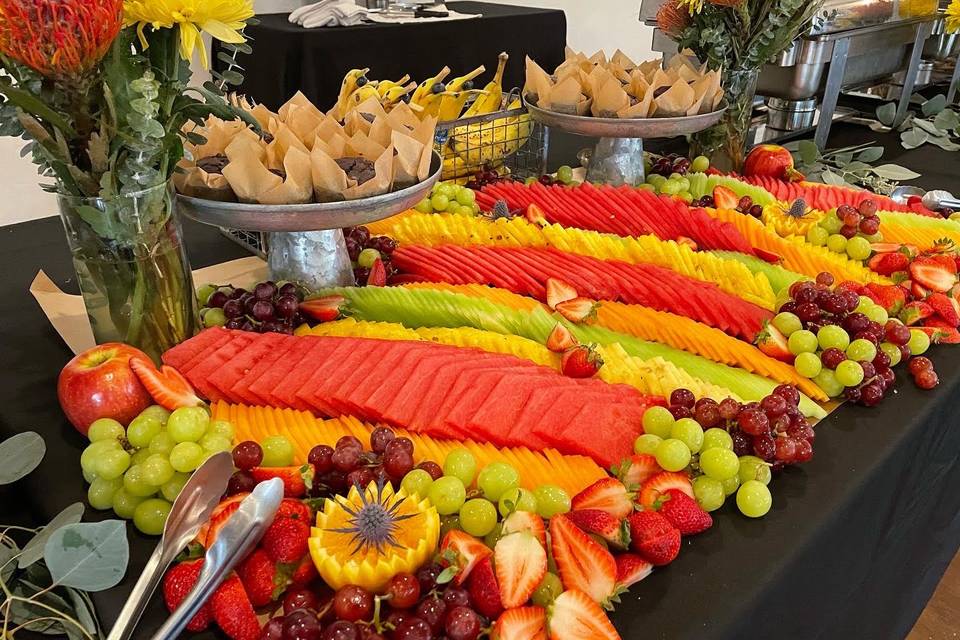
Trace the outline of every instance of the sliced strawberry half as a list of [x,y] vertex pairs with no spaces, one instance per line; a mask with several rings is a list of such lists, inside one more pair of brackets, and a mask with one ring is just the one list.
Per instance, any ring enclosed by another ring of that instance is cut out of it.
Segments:
[[775,253],[758,247],[754,247],[753,251],[756,256],[762,260],[771,264],[779,264],[784,260],[781,256]]
[[526,532],[517,532],[502,537],[497,541],[494,551],[494,564],[502,605],[507,608],[519,607],[527,602],[542,580],[547,570],[547,559],[546,550],[534,536]]
[[624,460],[618,465],[611,469],[612,473],[622,482],[627,489],[633,491],[641,487],[645,481],[663,470],[656,461],[655,456],[648,454],[635,454]]
[[713,198],[716,209],[733,210],[737,210],[740,198],[730,189],[721,185],[716,185],[713,190]]
[[633,553],[624,553],[616,555],[617,573],[617,583],[620,588],[625,589],[642,580],[652,573],[653,565],[637,554]]
[[787,338],[769,321],[764,321],[761,331],[757,335],[755,341],[756,346],[765,354],[778,360],[788,363],[792,363],[795,357],[789,349]]
[[441,561],[445,567],[443,578],[450,579],[458,586],[466,580],[478,562],[494,553],[482,541],[460,530],[455,529],[448,532],[441,543],[440,550]]
[[927,302],[915,301],[906,304],[898,315],[899,319],[905,324],[909,326],[917,325],[924,320],[930,317],[934,314],[934,310]]
[[572,510],[595,509],[603,511],[618,519],[622,519],[628,516],[634,509],[634,494],[628,490],[624,483],[615,478],[607,477],[597,481],[583,490],[572,498],[571,505]]
[[385,266],[381,258],[376,258],[372,265],[366,281],[366,286],[377,286],[379,287],[386,286],[387,282],[387,274]]
[[555,310],[562,316],[569,321],[578,324],[586,322],[594,317],[599,307],[599,303],[586,297],[577,297],[557,304]]
[[929,326],[930,327],[916,327],[924,331],[929,336],[932,343],[937,344],[955,344],[960,343],[960,331],[954,328]]
[[671,489],[678,489],[690,497],[695,498],[689,477],[685,473],[664,471],[650,478],[642,485],[639,496],[639,501],[642,507],[647,510],[656,510],[663,496]]
[[620,636],[605,613],[596,602],[592,600],[588,594],[576,589],[570,589],[560,594],[549,608],[548,629],[550,640],[620,640]]
[[518,532],[527,532],[533,535],[542,545],[546,546],[546,530],[543,519],[535,513],[524,511],[513,511],[502,521],[501,528],[501,535],[507,535]]
[[617,600],[619,592],[616,585],[616,563],[611,553],[581,530],[567,515],[557,515],[550,519],[550,533],[551,551],[564,587],[568,589],[580,589],[596,602],[606,607],[611,607],[610,603]]
[[938,292],[947,292],[957,283],[957,266],[953,259],[945,255],[937,255],[935,256],[920,256],[913,260],[909,269],[912,280],[925,288]]
[[594,376],[604,364],[603,360],[593,345],[578,345],[570,348],[563,352],[561,359],[561,373],[567,377],[576,378],[588,378]]
[[864,288],[866,295],[887,311],[889,315],[896,315],[903,307],[906,302],[906,296],[905,292],[901,287],[894,285],[882,285],[875,283],[868,283]]
[[493,627],[493,632],[491,637],[497,640],[547,640],[546,629],[546,611],[541,607],[535,606],[511,608],[500,615]]
[[551,351],[555,353],[562,353],[578,345],[577,340],[566,326],[558,322],[551,331],[547,338],[545,345]]
[[229,518],[239,507],[241,502],[250,493],[240,493],[229,497],[220,502],[214,509],[208,521],[202,525],[195,538],[194,542],[206,548],[210,547],[216,539],[219,532]]
[[927,297],[925,301],[947,324],[954,328],[960,325],[960,306],[955,299],[943,293],[938,292],[934,292]]
[[164,365],[158,370],[151,360],[138,356],[133,356],[128,363],[141,383],[156,403],[171,411],[183,407],[203,406],[204,402],[198,397],[192,386],[179,371],[168,365]]
[[493,619],[500,615],[504,609],[500,596],[500,590],[490,556],[479,561],[475,566],[466,582],[466,586],[469,596],[470,602],[477,611],[487,617]]
[[879,253],[871,257],[867,264],[871,270],[882,275],[889,276],[895,272],[904,271],[909,267],[910,260],[907,255],[898,251],[890,253]]
[[528,222],[540,226],[545,226],[547,222],[546,216],[541,208],[535,204],[531,203],[528,206],[524,214],[524,216]]
[[332,321],[338,319],[341,315],[341,310],[347,300],[338,294],[302,301],[299,306],[301,313],[314,320],[321,322]]
[[315,471],[312,464],[307,463],[303,465],[280,467],[256,467],[249,471],[257,483],[276,478],[280,478],[284,486],[284,497],[289,498],[298,498],[306,495],[307,487],[312,486]]
[[574,287],[565,281],[555,278],[546,278],[546,298],[548,306],[552,309],[556,309],[557,305],[564,302],[578,298],[578,293]]
[[571,510],[567,515],[580,529],[589,534],[598,535],[615,548],[623,550],[629,548],[629,526],[626,521],[617,518],[604,511],[596,509]]

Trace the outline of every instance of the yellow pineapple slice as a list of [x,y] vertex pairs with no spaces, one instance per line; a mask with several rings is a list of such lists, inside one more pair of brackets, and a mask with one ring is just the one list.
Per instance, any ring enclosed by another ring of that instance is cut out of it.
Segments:
[[807,208],[802,216],[796,217],[789,214],[790,204],[778,203],[766,205],[760,218],[764,224],[773,229],[778,235],[785,237],[793,235],[805,237],[808,231],[819,223],[825,216],[827,212],[810,208]]

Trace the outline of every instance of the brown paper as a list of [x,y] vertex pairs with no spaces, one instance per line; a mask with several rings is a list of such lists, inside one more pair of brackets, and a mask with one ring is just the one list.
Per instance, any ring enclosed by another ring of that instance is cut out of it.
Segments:
[[611,58],[610,62],[618,65],[627,71],[631,71],[637,67],[636,63],[626,55],[623,51],[618,48]]
[[345,199],[352,200],[382,194],[387,192],[392,188],[394,153],[394,148],[392,144],[383,150],[379,157],[374,160],[375,176],[363,183],[346,189],[343,193]]
[[310,153],[311,167],[311,174],[314,193],[314,199],[318,202],[331,202],[345,199],[343,194],[350,185],[346,174],[333,159],[343,157],[343,146],[341,145],[339,151],[329,150],[326,144],[318,140]]
[[552,84],[550,78],[544,70],[534,61],[527,55],[525,59],[526,69],[526,79],[523,91],[525,95],[536,96],[539,105],[544,105],[544,108],[549,108],[546,104],[548,103]]
[[670,117],[686,115],[687,111],[694,102],[694,91],[686,81],[679,79],[666,91],[653,99],[657,107],[656,114],[660,117]]
[[313,195],[310,155],[303,149],[296,147],[289,148],[283,159],[284,178],[272,172],[261,159],[250,153],[237,153],[237,148],[232,145],[227,149],[230,162],[224,170],[224,174],[241,202],[247,202],[265,204],[293,204],[310,202]]
[[630,98],[624,90],[618,79],[610,75],[609,79],[602,85],[593,97],[591,112],[595,117],[602,117],[609,118],[616,117],[619,112],[626,109],[630,106]]
[[178,192],[187,196],[220,201],[232,201],[237,198],[223,174],[208,172],[197,166],[198,161],[208,157],[223,154],[226,147],[234,138],[238,137],[253,141],[259,138],[240,119],[227,122],[211,115],[203,127],[195,125],[189,129],[205,137],[207,142],[198,146],[186,141],[184,158],[178,163],[178,169],[174,176],[174,185]]
[[315,132],[326,117],[302,92],[298,91],[295,95],[282,106],[278,111],[279,120],[291,130],[298,138],[306,149],[315,138]]

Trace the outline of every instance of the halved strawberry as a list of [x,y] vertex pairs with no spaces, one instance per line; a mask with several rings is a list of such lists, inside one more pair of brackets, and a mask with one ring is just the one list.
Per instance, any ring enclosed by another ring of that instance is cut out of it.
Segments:
[[915,301],[905,305],[898,315],[899,319],[907,325],[910,326],[916,325],[933,315],[934,310],[927,302]]
[[307,463],[299,466],[275,467],[256,467],[249,471],[257,483],[279,477],[283,482],[284,488],[284,496],[288,498],[297,498],[306,495],[307,487],[312,486],[315,471],[312,464]]
[[587,533],[598,535],[614,547],[618,549],[627,549],[629,545],[629,526],[626,521],[617,518],[604,511],[596,509],[571,510],[567,515],[580,529]]
[[720,185],[716,185],[713,190],[713,198],[716,209],[733,210],[737,210],[740,198],[730,189]]
[[586,297],[576,297],[557,304],[555,310],[562,316],[569,321],[578,324],[586,322],[594,317],[599,306],[599,303]]
[[518,532],[527,532],[533,535],[542,545],[546,546],[546,530],[543,519],[535,513],[526,511],[513,511],[502,521],[501,528],[501,535],[506,535]]
[[532,203],[527,206],[524,216],[528,222],[539,226],[543,226],[547,224],[547,220],[545,214],[539,206],[533,203]]
[[905,270],[909,267],[910,260],[907,255],[898,251],[890,253],[877,253],[869,259],[867,266],[873,271],[882,275],[888,276],[896,272]]
[[947,324],[954,328],[960,325],[960,306],[955,299],[943,293],[935,292],[929,295],[925,301]]
[[915,283],[933,291],[942,292],[948,291],[958,283],[956,262],[947,255],[937,255],[935,256],[920,256],[913,260],[909,269],[911,277]]
[[920,284],[916,282],[911,281],[910,288],[910,292],[912,296],[916,300],[924,300],[929,294],[931,292]]
[[611,553],[581,530],[567,515],[557,515],[550,519],[550,533],[551,551],[564,587],[568,589],[579,589],[595,601],[606,607],[610,607],[611,601],[616,601],[619,592],[616,586],[616,563]]
[[473,569],[466,583],[466,587],[472,606],[480,613],[489,618],[496,618],[504,609],[500,596],[499,586],[490,556],[479,561]]
[[631,537],[631,548],[653,565],[660,566],[668,564],[674,560],[679,553],[681,542],[681,533],[663,515],[655,511],[639,511],[634,513],[628,518]]
[[937,344],[955,344],[960,343],[960,332],[956,329],[946,327],[927,326],[923,327],[915,327],[924,331],[929,336],[932,343]]
[[864,288],[864,294],[887,311],[889,315],[896,315],[903,307],[906,302],[906,295],[904,291],[901,287],[894,285],[882,285],[875,283],[868,283]]
[[499,585],[501,601],[506,608],[518,607],[526,603],[541,582],[547,570],[547,559],[546,550],[534,536],[526,532],[517,532],[502,537],[497,541],[494,551],[494,563],[497,580]]
[[309,554],[306,554],[301,560],[299,564],[294,570],[291,580],[292,587],[302,587],[306,586],[319,576],[316,566]]
[[444,537],[440,547],[441,562],[446,568],[444,572],[452,575],[454,584],[461,585],[468,577],[478,562],[492,554],[492,550],[480,540],[460,530],[455,529],[448,532]]
[[555,278],[546,278],[546,299],[548,306],[552,309],[556,309],[557,305],[563,302],[575,299],[579,296],[574,287],[565,281]]
[[634,510],[634,493],[628,490],[624,483],[615,478],[605,477],[590,485],[572,498],[571,505],[572,510],[597,509],[606,512],[618,519],[623,519]]
[[341,309],[346,301],[345,297],[338,295],[330,295],[322,297],[303,301],[299,306],[301,313],[314,320],[321,322],[333,321],[339,318],[341,314]]
[[551,331],[547,338],[545,345],[551,351],[555,353],[563,353],[579,344],[577,340],[566,326],[558,322]]
[[667,499],[661,503],[660,512],[675,527],[680,531],[681,535],[693,535],[703,532],[712,526],[713,520],[709,513],[702,509],[694,498],[690,497],[678,489],[668,489],[667,494]]
[[496,621],[493,627],[491,636],[492,640],[547,640],[546,629],[546,611],[541,607],[535,606],[513,608],[503,612]]
[[570,589],[560,594],[549,607],[548,628],[550,640],[621,640],[619,635],[602,609],[585,593],[576,589]]
[[611,472],[625,485],[627,489],[633,491],[637,489],[649,478],[663,470],[656,461],[655,456],[648,454],[635,454],[628,458],[623,460],[619,465],[612,468]]
[[592,345],[576,345],[564,351],[561,357],[561,373],[567,377],[576,378],[589,378],[596,374],[603,365],[603,360],[599,354]]
[[[878,242],[869,244],[872,252],[879,254],[898,252],[902,249],[907,249],[910,245],[905,245],[898,243],[891,243]],[[908,248],[904,255],[908,255]]]
[[289,583],[289,570],[280,567],[263,549],[258,548],[237,566],[237,573],[254,607],[264,606],[278,599]]
[[281,503],[274,517],[275,519],[280,518],[288,518],[301,520],[310,525],[313,521],[311,508],[301,500],[290,498],[284,498]]
[[233,640],[257,640],[260,636],[260,624],[249,598],[239,578],[235,573],[231,573],[229,577],[219,586],[209,600],[209,605],[212,616],[217,624],[226,635]]
[[387,274],[385,266],[381,258],[376,258],[370,269],[366,282],[366,286],[386,286],[387,282]]
[[639,501],[642,507],[647,510],[654,510],[659,506],[659,502],[669,489],[679,489],[690,497],[695,498],[689,477],[685,473],[664,471],[650,478],[642,485],[639,495]]
[[132,356],[129,361],[130,366],[141,383],[156,403],[171,411],[181,407],[191,407],[204,405],[203,401],[198,397],[191,385],[178,370],[168,365],[164,365],[158,370],[152,362],[145,358],[138,356]]
[[753,251],[756,256],[762,260],[771,264],[779,264],[784,260],[781,256],[775,253],[758,247],[754,247]]
[[238,493],[223,500],[215,507],[208,521],[202,525],[193,541],[208,549],[216,539],[220,529],[224,526],[229,518],[239,507],[241,502],[250,493]]
[[640,581],[652,573],[653,565],[635,553],[623,553],[616,556],[617,572],[617,583],[620,588],[625,589]]
[[755,337],[755,344],[764,354],[784,362],[792,363],[795,357],[789,349],[787,339],[771,322],[764,320],[761,331]]

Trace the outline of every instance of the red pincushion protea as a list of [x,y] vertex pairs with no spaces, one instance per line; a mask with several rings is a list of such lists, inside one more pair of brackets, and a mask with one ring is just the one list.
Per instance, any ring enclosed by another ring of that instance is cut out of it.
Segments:
[[659,9],[656,15],[657,26],[667,35],[671,37],[678,37],[681,33],[690,23],[690,17],[686,9],[681,7],[673,0],[667,0]]
[[78,76],[94,67],[105,55],[122,26],[123,0],[0,0],[0,52],[26,65],[47,77]]

